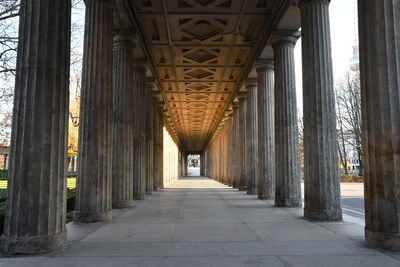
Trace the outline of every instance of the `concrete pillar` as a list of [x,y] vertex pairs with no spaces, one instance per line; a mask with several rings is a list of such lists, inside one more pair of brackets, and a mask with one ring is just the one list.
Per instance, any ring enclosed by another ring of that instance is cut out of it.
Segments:
[[257,177],[258,145],[258,137],[257,130],[258,132],[257,111],[257,79],[248,79],[246,82],[246,88],[248,92],[247,105],[247,116],[246,120],[247,128],[246,138],[247,154],[247,194],[257,194]]
[[239,105],[239,145],[240,155],[239,164],[240,168],[239,175],[239,190],[242,191],[247,191],[247,152],[246,139],[247,141],[246,135],[247,129],[246,125],[247,105],[246,92],[241,92],[243,93],[239,95],[240,104]]
[[302,0],[299,5],[301,12],[303,71],[304,143],[304,185],[305,197],[304,218],[309,220],[328,221],[342,220],[342,212],[340,202],[340,190],[337,149],[337,143],[335,105],[335,99],[333,85],[333,78],[330,37],[329,12],[329,0]]
[[147,66],[147,62],[140,60],[135,61],[133,74],[134,92],[133,96],[134,102],[134,129],[133,133],[134,139],[133,167],[134,167],[133,186],[133,198],[136,200],[142,200],[145,198],[146,188],[147,164],[147,157],[146,118],[145,113],[147,110],[146,104],[145,85],[145,77]]
[[275,202],[276,206],[287,207],[294,207],[301,206],[300,176],[299,171],[300,166],[299,157],[298,129],[297,116],[296,90],[295,85],[294,50],[295,44],[299,36],[299,33],[276,32],[272,41],[272,46],[274,50],[275,70],[275,140],[276,172],[276,183]]
[[112,220],[111,204],[112,136],[111,110],[112,102],[112,57],[113,35],[112,27],[113,19],[113,10],[112,1],[100,0],[86,0],[84,50],[82,76],[82,85],[80,115],[78,163],[77,186],[76,202],[74,214],[74,221],[81,222],[90,222]]
[[2,254],[34,254],[47,252],[65,247],[66,243],[66,201],[67,147],[68,112],[69,96],[68,92],[69,70],[70,22],[70,1],[56,1],[32,0],[21,2],[18,58],[17,64],[10,163],[8,177],[8,198],[1,246]]
[[135,45],[135,41],[132,35],[125,33],[114,35],[113,60],[113,131],[112,135],[113,139],[112,170],[112,208],[129,208],[134,206],[133,201],[133,130],[134,126],[133,121],[134,106],[133,95],[133,83],[132,79],[133,65],[133,52]]
[[273,199],[275,196],[275,127],[274,118],[275,114],[274,91],[274,67],[272,59],[264,62],[258,62],[257,72],[258,88],[257,104],[258,114],[258,175],[258,199]]
[[153,178],[154,161],[153,146],[154,130],[153,126],[154,122],[153,103],[153,90],[155,82],[154,78],[147,78],[145,88],[145,96],[146,98],[145,103],[146,103],[144,108],[146,109],[145,113],[146,119],[146,133],[147,153],[146,164],[147,168],[146,183],[146,194],[151,194],[154,190],[154,183]]
[[365,0],[358,2],[359,12],[360,60],[362,107],[363,115],[365,190],[365,236],[367,244],[382,246],[400,251],[400,134],[400,6],[400,2],[396,0]]

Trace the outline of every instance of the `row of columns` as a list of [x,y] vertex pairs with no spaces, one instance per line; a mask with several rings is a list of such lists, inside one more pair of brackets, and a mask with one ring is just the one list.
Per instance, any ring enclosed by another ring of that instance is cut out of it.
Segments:
[[[399,49],[400,24],[394,22],[400,19],[399,4],[395,1],[368,0],[359,2],[360,51],[362,99],[366,173],[365,178],[366,241],[370,244],[383,246],[394,249],[400,249],[400,201],[399,172],[400,120],[399,100],[400,54]],[[280,31],[274,33],[270,42],[274,52],[274,59],[260,62],[257,67],[257,84],[251,79],[246,83],[247,93],[246,98],[241,97],[238,111],[239,119],[239,140],[245,140],[246,154],[224,146],[234,146],[235,143],[226,142],[228,137],[234,135],[227,126],[214,138],[206,150],[207,162],[212,162],[207,168],[207,174],[220,182],[222,170],[233,167],[224,161],[225,149],[239,155],[239,166],[245,166],[245,181],[247,193],[252,194],[257,192],[260,199],[275,199],[276,206],[285,207],[297,207],[302,205],[300,187],[298,130],[294,62],[294,47],[299,35],[296,31]],[[303,69],[304,161],[304,218],[309,220],[326,221],[335,221],[342,220],[342,213],[340,201],[340,185],[338,177],[338,161],[336,147],[336,124],[329,23],[329,0],[301,0],[299,4],[301,15]],[[246,108],[246,116],[241,115]],[[236,161],[234,155],[232,163]]]
[[[113,30],[113,0],[87,0],[86,4],[85,29],[80,116],[77,189],[74,216],[74,221],[87,223],[112,219],[112,208],[133,208],[133,199],[141,199],[163,186],[163,121],[159,101],[153,99],[154,81],[145,81],[146,62],[135,61],[133,53],[136,43],[131,29]],[[69,48],[70,38],[70,1],[21,1],[21,26],[17,70],[9,178],[9,197],[7,202],[6,219],[2,239],[2,252],[8,254],[26,254],[41,253],[61,248],[66,245],[66,193],[68,113]]]
[[[31,0],[21,1],[19,41],[9,171],[9,190],[1,250],[7,254],[21,254],[40,253],[62,248],[66,245],[66,183],[67,159],[68,95],[70,27],[70,1]],[[400,169],[400,127],[400,90],[399,86],[400,68],[400,3],[396,0],[359,0],[360,63],[365,153],[365,179],[366,241],[371,244],[400,249]],[[112,104],[112,19],[112,0],[87,0],[82,86],[79,167],[75,220],[85,222],[110,219],[112,200],[112,129],[116,127],[112,122],[112,116],[117,113]],[[303,61],[303,86],[305,134],[305,218],[317,220],[341,220],[341,215],[336,155],[333,141],[335,137],[333,94],[328,11],[329,0],[301,0],[299,4],[301,12]],[[268,160],[275,154],[276,204],[299,205],[297,169],[295,139],[293,100],[293,35],[285,41],[274,43],[275,93],[275,153],[266,151]],[[206,174],[228,183],[227,166],[226,143],[228,132],[222,130],[205,151]],[[141,143],[147,137],[135,130],[134,135],[134,197],[141,198],[146,191],[145,171],[147,164],[137,158],[150,147]],[[256,140],[244,133],[243,125],[249,125],[239,110],[239,138],[250,138],[252,147]],[[145,88],[143,71],[134,72],[134,88]],[[249,165],[248,157],[260,158],[248,154],[251,148],[239,158],[243,166]],[[246,178],[247,191],[252,193],[257,182]],[[133,119],[134,125],[145,125],[137,112]],[[144,99],[143,94],[134,89],[134,99]],[[239,188],[244,188],[243,175],[240,171]],[[259,82],[258,88],[268,87],[269,82]],[[129,131],[129,127],[120,127],[121,135]],[[255,100],[247,97],[247,105],[252,102],[254,107]],[[273,168],[264,168],[263,172],[272,172]],[[136,104],[135,111],[143,111]],[[253,177],[253,170],[245,178]],[[243,103],[238,108],[243,111]]]

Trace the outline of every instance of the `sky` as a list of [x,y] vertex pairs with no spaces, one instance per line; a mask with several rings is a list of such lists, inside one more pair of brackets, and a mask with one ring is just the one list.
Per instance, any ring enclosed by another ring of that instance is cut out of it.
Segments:
[[[355,28],[355,22],[354,9],[356,9],[356,0],[332,0],[329,8],[330,16],[331,38],[333,69],[334,81],[339,80],[349,68],[349,63],[353,54],[353,46],[355,42],[355,34],[358,39],[357,26]],[[301,48],[301,40],[300,38],[295,47],[296,79],[297,103],[299,111],[302,112],[302,83]]]

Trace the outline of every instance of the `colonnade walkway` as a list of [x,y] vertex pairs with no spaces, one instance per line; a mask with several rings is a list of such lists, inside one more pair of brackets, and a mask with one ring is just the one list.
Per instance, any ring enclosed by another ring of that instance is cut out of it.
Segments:
[[257,200],[255,195],[248,195],[204,177],[185,177],[175,182],[167,188],[153,194],[145,200],[135,202],[137,207],[127,210],[113,210],[113,220],[109,222],[86,224],[71,223],[67,225],[69,242],[66,250],[32,257],[0,258],[0,266],[147,266],[307,266],[396,266],[400,266],[400,255],[393,252],[379,251],[364,246],[363,226],[347,222],[335,223],[312,223],[301,219],[302,209],[296,208],[275,208],[272,201]]

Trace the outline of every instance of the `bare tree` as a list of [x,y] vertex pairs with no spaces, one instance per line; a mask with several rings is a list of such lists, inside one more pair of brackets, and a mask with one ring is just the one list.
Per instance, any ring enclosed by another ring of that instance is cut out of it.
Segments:
[[[14,90],[18,41],[18,28],[19,16],[20,0],[0,0],[0,142],[9,143],[11,132],[12,109],[13,103]],[[71,37],[71,70],[70,85],[71,94],[74,99],[79,96],[80,84],[80,72],[81,72],[83,29],[84,31],[83,21],[84,9],[83,0],[72,0],[72,14]],[[77,123],[77,118],[74,118],[76,125]]]
[[336,106],[337,112],[336,110],[337,128],[338,126],[337,144],[338,150],[340,163],[343,168],[346,175],[348,174],[348,162],[346,144],[346,139],[344,122],[343,115],[342,106],[337,104]]
[[[359,72],[350,72],[350,71],[345,74],[343,79],[336,83],[336,104],[338,112],[339,140],[339,156],[342,150],[343,156],[345,159],[345,146],[348,145],[354,148],[358,154],[359,170],[359,175],[363,175],[363,162],[362,157],[363,153],[362,134],[361,100],[360,83]],[[354,140],[349,143],[349,138],[345,138],[345,134],[351,134]],[[345,161],[341,164],[346,165]]]
[[18,0],[2,0],[0,3],[0,142],[5,143],[9,143],[11,132],[11,126],[13,94],[16,65],[16,60],[18,41],[18,25],[20,1]]

